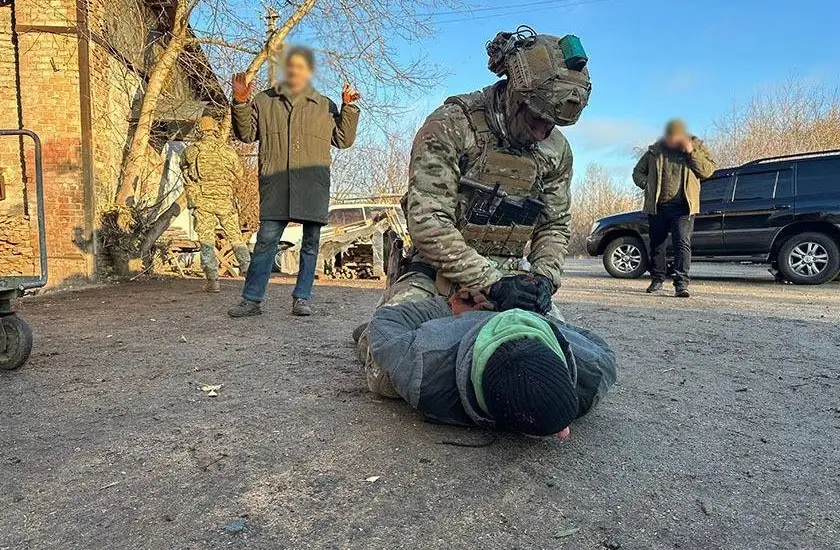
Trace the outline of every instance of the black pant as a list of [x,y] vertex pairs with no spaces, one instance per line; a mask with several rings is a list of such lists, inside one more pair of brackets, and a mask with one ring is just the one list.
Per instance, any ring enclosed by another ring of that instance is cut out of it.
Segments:
[[657,205],[657,214],[649,216],[649,231],[651,251],[650,272],[654,280],[665,281],[667,264],[666,258],[667,238],[671,233],[674,258],[673,265],[675,285],[682,284],[688,284],[691,259],[691,239],[694,223],[694,216],[689,214],[689,206],[683,203]]

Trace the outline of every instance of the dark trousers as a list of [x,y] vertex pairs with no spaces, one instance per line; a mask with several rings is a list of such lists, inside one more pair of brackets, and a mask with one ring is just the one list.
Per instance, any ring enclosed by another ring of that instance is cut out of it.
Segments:
[[653,280],[664,281],[666,277],[667,261],[666,255],[668,234],[671,234],[674,257],[673,263],[674,277],[674,284],[688,284],[691,259],[691,239],[694,223],[694,216],[689,214],[689,207],[686,203],[669,204],[658,205],[656,215],[649,215],[649,231],[651,251],[650,272]]
[[[271,275],[278,244],[288,222],[284,221],[265,220],[261,222],[242,294],[245,299],[259,302],[263,300],[268,282]],[[309,222],[304,222],[300,256],[300,262],[296,285],[292,294],[294,298],[310,299],[315,275],[319,245],[321,225]]]

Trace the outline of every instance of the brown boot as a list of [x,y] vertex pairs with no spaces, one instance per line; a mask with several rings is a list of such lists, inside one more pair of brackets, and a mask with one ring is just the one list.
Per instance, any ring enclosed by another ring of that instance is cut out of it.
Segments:
[[220,293],[221,289],[220,288],[220,284],[217,278],[207,278],[204,288],[204,291],[210,293]]

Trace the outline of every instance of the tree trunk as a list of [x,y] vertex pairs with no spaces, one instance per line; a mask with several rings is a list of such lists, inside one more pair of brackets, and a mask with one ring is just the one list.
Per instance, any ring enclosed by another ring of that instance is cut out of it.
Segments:
[[169,227],[173,220],[186,208],[187,204],[186,193],[182,192],[180,196],[152,223],[143,239],[140,248],[140,254],[145,266],[151,264],[151,252],[154,246],[157,241]]
[[263,49],[253,59],[246,71],[246,82],[252,82],[263,64],[268,58],[270,52],[279,51],[282,47],[285,39],[291,31],[314,6],[317,0],[305,0],[281,27],[270,35]]
[[161,54],[155,62],[146,85],[135,131],[124,167],[120,186],[115,201],[117,205],[126,205],[134,193],[139,180],[145,175],[146,151],[149,146],[150,134],[158,101],[170,76],[186,44],[188,31],[188,22],[191,9],[186,0],[177,0],[175,8],[169,41]]

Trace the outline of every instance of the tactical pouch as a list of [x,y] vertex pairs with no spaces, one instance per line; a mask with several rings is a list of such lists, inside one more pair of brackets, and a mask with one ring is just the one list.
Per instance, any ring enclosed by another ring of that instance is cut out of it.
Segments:
[[478,225],[468,223],[460,230],[466,243],[483,256],[522,257],[527,242],[531,239],[533,226],[512,226]]
[[509,194],[520,197],[529,195],[533,189],[534,183],[537,179],[537,167],[535,161],[530,157],[512,154],[502,150],[494,149],[485,152],[478,168],[478,173],[469,175],[474,179],[489,187],[493,187],[498,184],[501,190]]

